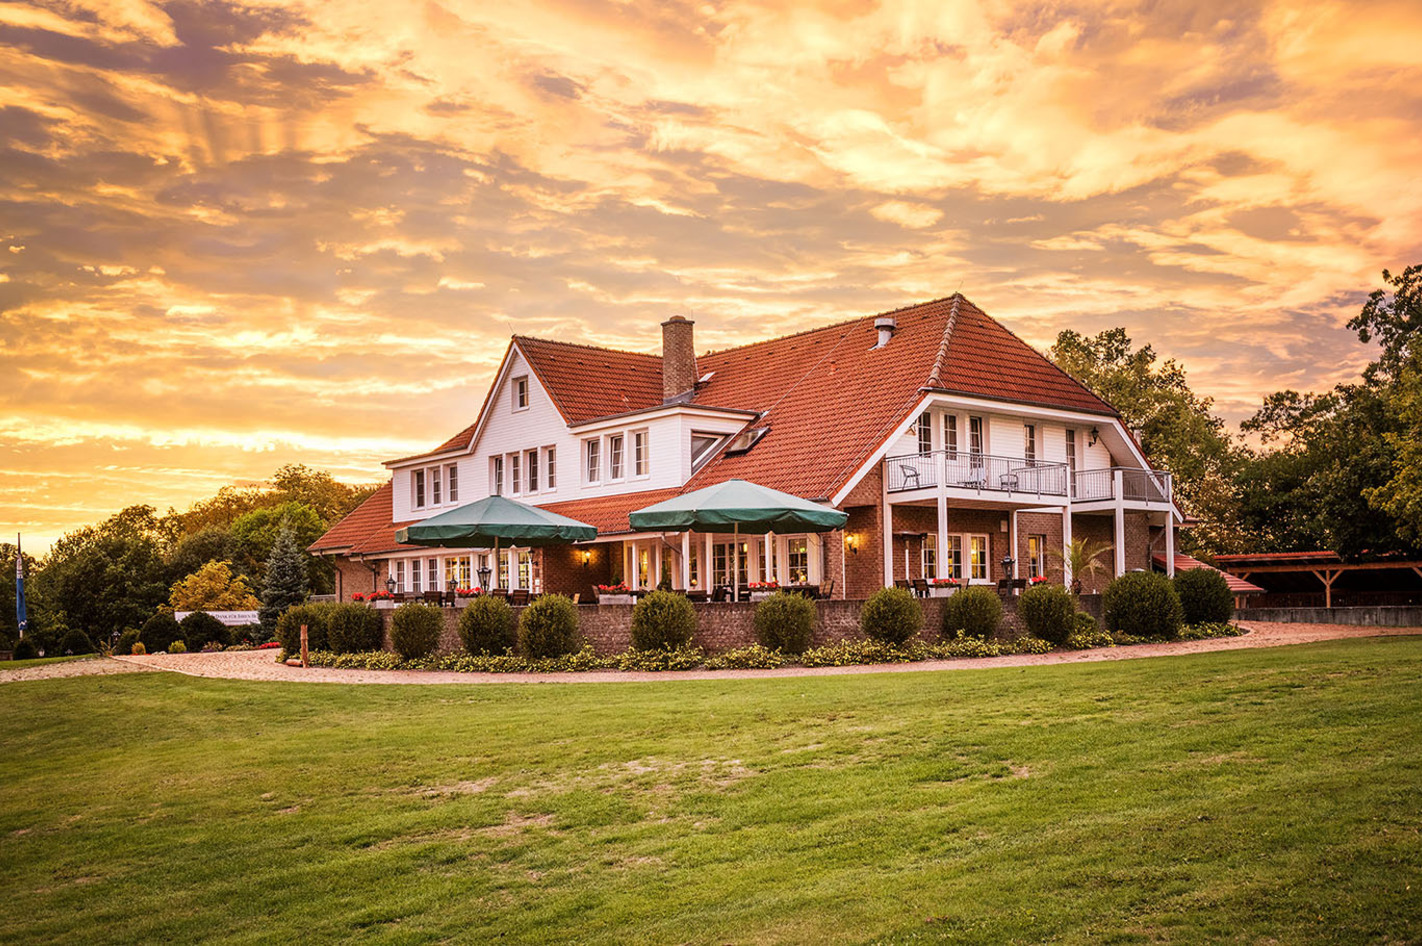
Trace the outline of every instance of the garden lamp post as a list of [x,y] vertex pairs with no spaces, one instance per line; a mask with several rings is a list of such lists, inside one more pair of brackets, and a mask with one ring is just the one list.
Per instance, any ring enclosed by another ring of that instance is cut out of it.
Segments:
[[387,578],[385,583],[387,591],[392,594],[396,591],[396,582],[393,576]]
[[489,590],[489,582],[492,572],[487,563],[481,565],[477,570],[477,574],[479,578],[481,588],[486,594]]

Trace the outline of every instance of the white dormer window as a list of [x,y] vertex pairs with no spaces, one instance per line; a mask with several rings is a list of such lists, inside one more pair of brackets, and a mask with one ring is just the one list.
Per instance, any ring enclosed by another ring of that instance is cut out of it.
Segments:
[[503,456],[496,456],[491,458],[491,481],[492,487],[491,491],[492,495],[503,495],[503,489],[504,477]]
[[633,435],[633,445],[634,477],[647,477],[649,470],[648,437],[648,431],[635,431]]
[[442,502],[442,490],[441,469],[438,467],[434,467],[429,470],[432,503],[439,506]]
[[596,439],[585,440],[585,481],[590,484],[600,483],[601,477],[600,457],[601,459],[600,440]]
[[614,480],[622,479],[624,474],[624,437],[620,434],[608,436],[609,479]]
[[1037,457],[1037,429],[1035,424],[1028,423],[1024,425],[1024,459],[1029,467],[1036,465]]
[[529,408],[529,389],[527,376],[523,376],[512,379],[512,409],[517,412]]
[[412,493],[413,507],[417,509],[424,507],[426,502],[425,481],[425,473],[423,469],[413,471],[412,476]]
[[717,433],[692,431],[690,440],[692,469],[697,470],[714,455],[716,451],[726,438],[726,435]]
[[557,485],[556,472],[556,449],[553,445],[545,448],[545,478],[546,488],[549,492],[555,490]]
[[539,487],[539,451],[535,449],[527,451],[526,461],[527,463],[527,480],[528,492],[532,493],[538,491]]
[[451,464],[447,466],[446,486],[447,492],[447,498],[450,503],[454,503],[458,501],[458,468],[456,464]]
[[521,482],[520,455],[516,453],[508,455],[511,489],[512,494],[517,495],[521,492]]

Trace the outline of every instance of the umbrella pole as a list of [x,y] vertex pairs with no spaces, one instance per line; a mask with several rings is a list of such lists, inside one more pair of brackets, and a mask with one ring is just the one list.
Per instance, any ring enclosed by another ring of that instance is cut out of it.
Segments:
[[738,523],[733,526],[733,546],[732,550],[733,572],[733,601],[738,602],[739,580],[739,528]]
[[[499,540],[496,535],[493,552],[493,578],[491,585],[495,587],[500,587],[501,564],[499,557]],[[491,589],[485,589],[486,593]]]

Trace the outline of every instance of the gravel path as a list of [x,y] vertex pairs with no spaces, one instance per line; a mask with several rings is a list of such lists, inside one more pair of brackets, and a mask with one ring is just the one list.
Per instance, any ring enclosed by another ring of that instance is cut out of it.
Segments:
[[120,659],[96,657],[88,660],[76,660],[15,669],[5,669],[4,664],[0,664],[0,683],[73,677],[152,671],[166,668],[135,663],[130,659]]
[[1422,635],[1422,628],[1405,628],[1241,622],[1251,633],[1241,637],[1033,655],[828,668],[787,668],[776,670],[742,670],[621,673],[613,671],[546,674],[505,674],[405,671],[374,671],[292,667],[276,664],[274,650],[172,655],[151,655],[58,665],[52,668],[121,663],[133,665],[135,669],[168,670],[195,676],[250,680],[376,684],[632,682],[678,679],[707,680],[770,677],[787,677],[955,670],[1133,659],[1298,644],[1359,637]]

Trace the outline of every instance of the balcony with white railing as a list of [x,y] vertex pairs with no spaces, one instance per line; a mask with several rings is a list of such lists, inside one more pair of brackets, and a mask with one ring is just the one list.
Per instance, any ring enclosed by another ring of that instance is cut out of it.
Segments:
[[932,452],[892,457],[885,459],[888,492],[905,492],[938,487],[941,473],[943,485],[949,489],[1027,495],[1061,499],[1067,496],[1068,472],[1065,464],[978,454],[958,450]]
[[1167,504],[1172,501],[1173,491],[1172,475],[1168,472],[1136,468],[1114,467],[1076,472],[1073,476],[1073,500],[1078,503],[1122,501],[1127,504]]

